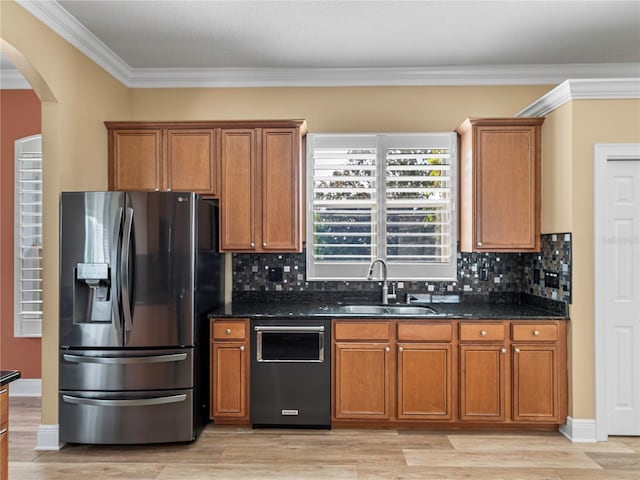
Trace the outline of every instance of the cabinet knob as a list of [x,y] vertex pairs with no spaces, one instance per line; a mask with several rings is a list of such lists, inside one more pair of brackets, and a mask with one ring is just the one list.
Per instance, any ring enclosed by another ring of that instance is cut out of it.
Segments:
[[232,329],[228,328],[225,330],[226,335],[230,335],[232,331],[230,330]]
[[403,347],[400,347],[398,348],[399,352],[403,352]]
[[244,351],[245,349],[245,347],[244,346],[240,346],[240,351]]
[[480,333],[481,336],[486,336],[487,334],[488,333],[484,330],[481,330]]
[[538,336],[540,335],[540,331],[536,330],[534,330],[533,333],[534,336]]
[[501,348],[500,352],[504,354],[505,353],[507,352],[507,349],[503,347],[504,348]]
[[519,348],[515,348],[514,351],[515,353],[519,353],[520,351],[520,349]]
[[171,188],[166,188],[168,189],[165,191],[170,192],[173,190]]
[[266,248],[267,247],[267,243],[265,242],[262,243],[263,248]]
[[477,246],[482,246],[482,242],[477,242]]
[[250,247],[253,248],[255,248],[255,243],[251,242],[253,243],[250,243]]
[[385,352],[389,352],[390,351],[390,347],[388,346],[385,347]]
[[160,189],[159,188],[155,188],[154,191],[159,191]]

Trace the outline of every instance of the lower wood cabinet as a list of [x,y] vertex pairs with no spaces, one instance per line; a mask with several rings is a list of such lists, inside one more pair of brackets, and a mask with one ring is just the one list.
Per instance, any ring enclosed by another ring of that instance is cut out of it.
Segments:
[[453,372],[454,361],[453,330],[451,322],[405,321],[397,321],[397,344],[397,418],[402,419],[450,421],[454,416],[453,385],[455,376]]
[[334,401],[333,418],[337,425],[358,423],[375,425],[413,423],[419,424],[482,425],[500,425],[507,424],[549,426],[565,423],[567,412],[566,321],[485,321],[481,322],[400,320],[380,321],[336,319],[334,323],[333,369]]
[[506,404],[505,387],[507,383],[506,376],[506,349],[499,345],[473,345],[460,345],[459,349],[460,355],[460,420],[501,422],[505,420],[506,412]]
[[8,425],[8,386],[4,386],[0,387],[0,480],[8,479],[8,444],[9,440]]
[[391,348],[390,344],[391,332],[391,322],[381,321],[346,321],[333,323],[334,344],[333,353],[334,407],[333,418],[338,419],[366,419],[389,420],[391,411],[390,398],[391,387]]
[[542,423],[556,424],[565,422],[567,411],[566,321],[559,321],[542,323],[514,321],[486,323],[460,322],[460,421],[485,422]]
[[249,423],[249,417],[249,320],[211,319],[211,349],[210,353],[211,393],[211,418],[217,423]]
[[402,419],[429,419],[448,420],[452,419],[452,353],[453,347],[449,345],[427,344],[416,343],[416,344],[403,343],[398,345],[397,384],[397,418]]
[[335,418],[366,419],[389,419],[390,413],[390,391],[391,387],[389,374],[390,368],[390,345],[383,343],[353,342],[335,343],[335,353],[334,358],[336,375],[335,390]]

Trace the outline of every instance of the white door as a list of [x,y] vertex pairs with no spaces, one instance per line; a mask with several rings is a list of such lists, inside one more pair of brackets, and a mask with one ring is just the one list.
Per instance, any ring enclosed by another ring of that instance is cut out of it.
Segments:
[[599,412],[603,417],[598,440],[606,439],[606,435],[640,435],[640,145],[596,145],[596,231],[595,235],[596,247],[596,351],[599,343],[601,356],[597,356],[602,379],[597,388],[603,389],[600,397],[604,404]]

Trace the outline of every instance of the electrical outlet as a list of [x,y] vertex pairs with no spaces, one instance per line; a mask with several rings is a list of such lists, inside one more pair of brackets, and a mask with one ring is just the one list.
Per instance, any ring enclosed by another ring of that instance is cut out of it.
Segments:
[[268,276],[268,280],[271,282],[282,282],[283,278],[283,268],[281,267],[270,267],[269,270]]
[[545,287],[558,289],[559,287],[559,274],[555,272],[548,271],[544,271],[544,279]]

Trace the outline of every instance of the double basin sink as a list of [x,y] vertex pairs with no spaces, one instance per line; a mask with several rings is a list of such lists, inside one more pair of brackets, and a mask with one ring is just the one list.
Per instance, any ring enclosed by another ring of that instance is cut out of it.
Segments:
[[397,316],[408,315],[412,316],[419,315],[431,316],[438,315],[437,311],[431,307],[427,306],[397,305],[343,305],[336,308],[337,312],[348,314],[383,315],[393,315]]

